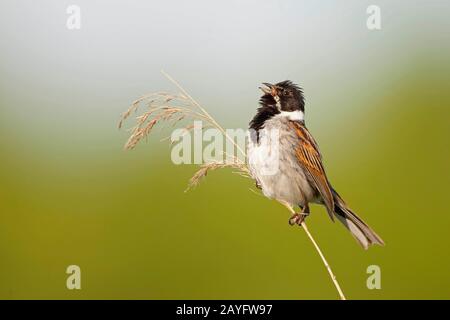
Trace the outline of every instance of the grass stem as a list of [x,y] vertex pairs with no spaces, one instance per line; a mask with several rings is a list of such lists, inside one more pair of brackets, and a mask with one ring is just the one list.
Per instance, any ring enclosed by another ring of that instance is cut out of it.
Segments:
[[[135,147],[139,141],[148,136],[152,129],[157,123],[162,121],[171,122],[175,125],[183,120],[204,120],[211,126],[219,130],[236,148],[246,160],[246,152],[232,139],[218,122],[172,77],[164,71],[161,71],[163,75],[177,87],[181,91],[181,95],[172,95],[164,92],[148,94],[134,101],[128,110],[122,114],[121,120],[119,123],[119,129],[122,125],[123,121],[127,119],[132,113],[136,112],[141,103],[146,102],[149,110],[142,115],[136,117],[137,125],[133,128],[132,133],[124,148],[131,149]],[[201,179],[207,175],[208,171],[227,167],[237,169],[242,176],[247,177],[251,177],[246,163],[242,161],[236,156],[231,156],[232,161],[229,160],[230,156],[223,162],[212,162],[203,164],[190,180],[188,189],[193,186],[197,185]],[[318,253],[330,276],[332,281],[338,292],[341,300],[346,300],[343,292],[330,266],[317,243],[309,231],[305,222],[300,223]],[[286,203],[281,202],[292,214],[296,213],[293,207]],[[170,101],[177,101],[188,105],[186,106],[178,106],[170,105]],[[184,128],[188,131],[192,129],[194,125],[190,124]]]

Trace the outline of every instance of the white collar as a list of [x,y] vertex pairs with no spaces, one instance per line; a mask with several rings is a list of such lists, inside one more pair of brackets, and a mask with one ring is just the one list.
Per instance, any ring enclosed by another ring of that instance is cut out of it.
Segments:
[[294,111],[281,111],[278,115],[277,113],[276,117],[285,117],[293,121],[303,121],[304,119],[304,114],[302,111],[298,110]]

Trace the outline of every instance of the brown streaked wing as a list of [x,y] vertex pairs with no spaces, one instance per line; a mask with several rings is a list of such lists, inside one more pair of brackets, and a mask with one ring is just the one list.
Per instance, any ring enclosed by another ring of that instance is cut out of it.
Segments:
[[306,169],[305,171],[309,177],[314,183],[316,187],[323,199],[329,215],[334,222],[334,202],[332,193],[323,167],[321,155],[314,139],[307,129],[301,123],[292,121],[292,125],[299,139],[299,143],[295,150],[297,159],[298,159],[300,164]]

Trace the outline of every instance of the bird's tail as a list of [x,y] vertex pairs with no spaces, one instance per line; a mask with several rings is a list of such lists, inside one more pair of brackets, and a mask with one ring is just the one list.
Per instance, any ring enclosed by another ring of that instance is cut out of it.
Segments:
[[339,220],[351,233],[360,244],[366,249],[371,245],[376,244],[380,245],[384,245],[384,241],[362,220],[347,206],[343,200],[336,191],[332,189],[335,207],[335,211],[336,215]]

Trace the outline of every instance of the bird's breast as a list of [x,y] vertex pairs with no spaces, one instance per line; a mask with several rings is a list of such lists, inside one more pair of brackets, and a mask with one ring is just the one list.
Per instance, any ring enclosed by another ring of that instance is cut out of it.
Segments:
[[314,197],[314,190],[311,186],[302,168],[299,164],[295,152],[295,147],[298,143],[298,138],[291,128],[287,119],[279,118],[267,120],[263,128],[257,131],[250,131],[247,148],[248,162],[249,169],[253,177],[261,187],[263,192],[267,197],[276,199],[286,201],[292,204],[301,204],[311,201]]

